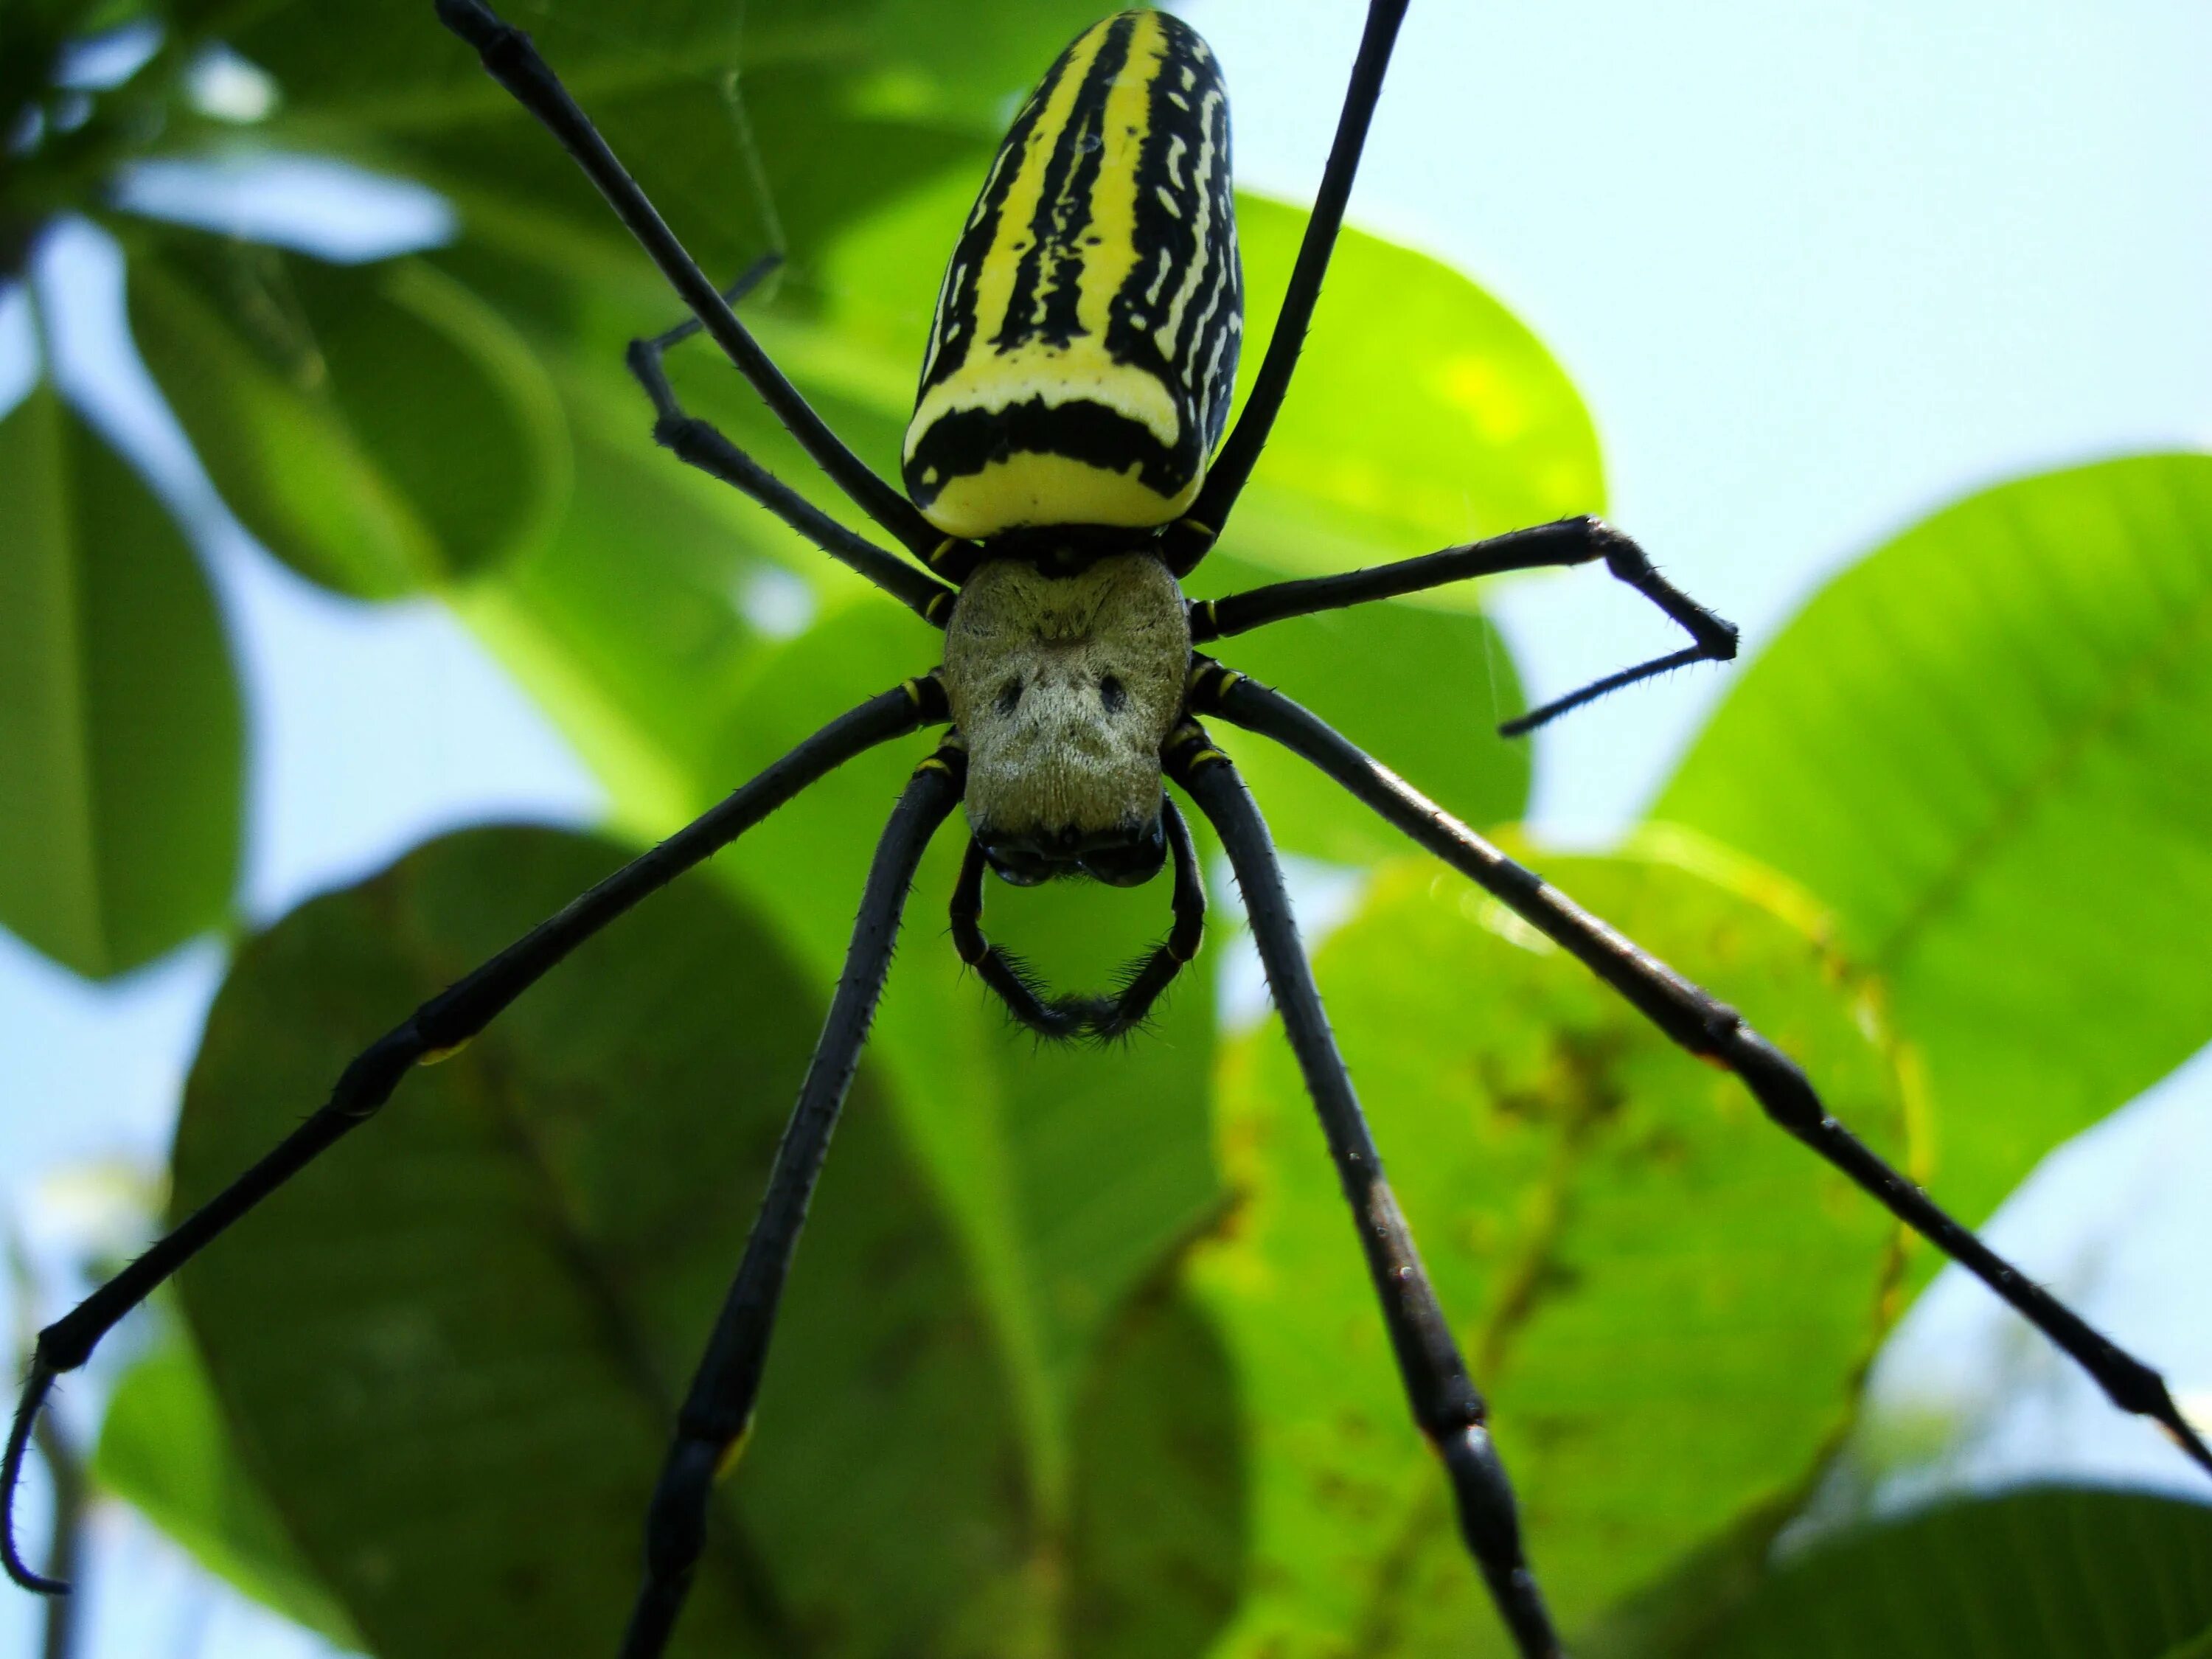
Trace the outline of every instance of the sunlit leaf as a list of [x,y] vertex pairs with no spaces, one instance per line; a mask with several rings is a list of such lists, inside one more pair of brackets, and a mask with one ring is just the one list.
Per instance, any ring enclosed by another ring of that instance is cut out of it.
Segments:
[[359,598],[386,598],[480,574],[540,533],[565,490],[567,459],[560,412],[532,356],[495,312],[423,261],[344,267],[179,230],[147,237],[131,270],[131,325],[141,351],[230,507],[264,544],[308,579]]
[[226,1427],[196,1353],[180,1339],[170,1341],[135,1364],[118,1382],[109,1401],[91,1471],[104,1488],[126,1499],[189,1551],[201,1565],[247,1595],[352,1651],[365,1646],[339,1605],[317,1583],[259,1489],[236,1462]]
[[0,921],[32,945],[81,974],[104,977],[143,963],[222,919],[240,858],[245,737],[238,689],[215,599],[184,536],[137,474],[45,384],[0,422]]
[[1743,676],[1655,809],[1659,816],[1690,823],[1797,878],[1833,908],[1854,951],[1893,984],[1899,1026],[1923,1048],[1942,1117],[1936,1189],[1971,1218],[1981,1215],[2048,1149],[2151,1084],[2212,1036],[2212,983],[2202,969],[2212,913],[2212,458],[2167,455],[2128,459],[2025,479],[1951,506],[1882,548],[1832,584]]
[[[695,879],[582,949],[460,1056],[410,1079],[382,1116],[241,1223],[183,1282],[185,1301],[241,1453],[304,1552],[383,1657],[611,1648],[635,1589],[643,1513],[680,1397],[736,1261],[821,1018],[821,1000],[755,921]],[[1006,1379],[957,1242],[912,1160],[872,1066],[862,1069],[791,1281],[755,1434],[722,1501],[674,1653],[922,1653],[1004,1587],[1026,1547],[1030,1503]],[[616,854],[605,844],[541,830],[477,830],[432,843],[368,884],[311,903],[246,949],[213,1012],[178,1134],[176,1206],[190,1208],[294,1125],[363,1041],[606,871]]]
[[[1430,257],[1355,230],[1340,238],[1291,391],[1230,530],[1227,547],[1244,558],[1296,574],[1323,574],[1372,560],[1376,546],[1412,555],[1577,514],[1603,511],[1603,484],[1594,427],[1571,381],[1528,329],[1472,280]],[[1264,354],[1307,216],[1296,209],[1246,194],[1238,198],[1238,230],[1246,271],[1248,331],[1240,385],[1248,389]],[[1472,607],[1471,588],[1446,590],[1439,600]]]
[[[1589,975],[1455,876],[1407,863],[1386,866],[1361,911],[1322,949],[1316,967],[1329,1012],[1439,1293],[1493,1406],[1493,1425],[1521,1501],[1532,1561],[1569,1631],[1702,1541],[1795,1489],[1844,1418],[1895,1267],[1893,1227],[1880,1210],[1770,1125],[1733,1079],[1683,1056]],[[1410,1422],[1338,1183],[1281,1037],[1271,1023],[1232,1049],[1223,1080],[1220,1151],[1238,1207],[1193,1259],[1192,1279],[1221,1323],[1240,1375],[1252,1442],[1255,1542],[1251,1587],[1223,1655],[1381,1655],[1503,1651],[1504,1638],[1450,1523],[1442,1476]],[[1752,872],[1731,871],[1725,886],[1664,861],[1544,860],[1545,873],[1628,933],[1738,1004],[1814,1074],[1838,1114],[1895,1151],[1899,1100],[1864,985],[1800,925],[1802,905]]]

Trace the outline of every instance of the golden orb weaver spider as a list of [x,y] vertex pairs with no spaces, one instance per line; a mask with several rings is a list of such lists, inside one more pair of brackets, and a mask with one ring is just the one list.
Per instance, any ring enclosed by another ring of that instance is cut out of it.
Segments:
[[[1465,1543],[1523,1655],[1559,1652],[1476,1390],[1391,1193],[1305,963],[1267,830],[1232,763],[1197,722],[1208,714],[1282,742],[1580,960],[1680,1046],[1737,1074],[1769,1115],[1996,1291],[2131,1411],[2154,1418],[2208,1469],[2212,1455],[2178,1413],[2161,1380],[2008,1266],[1827,1115],[1803,1074],[1739,1018],[1498,851],[1295,704],[1192,649],[1275,620],[1510,569],[1597,561],[1686,629],[1693,643],[1522,717],[1522,731],[1604,691],[1686,662],[1732,657],[1735,630],[1663,580],[1633,543],[1593,520],[1566,520],[1389,565],[1187,605],[1179,588],[1225,524],[1285,393],[1341,219],[1405,0],[1373,0],[1332,152],[1273,340],[1239,422],[1221,447],[1242,325],[1224,94],[1211,53],[1190,30],[1158,13],[1126,12],[1083,33],[1019,112],[949,263],[897,492],[866,470],[765,357],[523,36],[476,0],[438,0],[438,15],[576,158],[693,311],[693,320],[630,351],[664,445],[757,501],[947,634],[944,662],[835,720],[724,802],[412,1013],[348,1066],[325,1104],[272,1152],[40,1337],[0,1476],[10,1503],[38,1411],[57,1376],[81,1365],[112,1325],[226,1227],[381,1106],[406,1072],[465,1044],[574,947],[849,757],[931,724],[955,728],[915,772],[878,847],[844,970],[739,1270],[684,1407],[647,1520],[647,1575],[621,1651],[641,1658],[662,1652],[683,1605],[714,1477],[744,1443],[792,1254],[884,980],[908,890],[929,836],[964,800],[972,835],[952,903],[957,949],[1018,1018],[1046,1036],[1112,1035],[1130,1030],[1197,949],[1204,902],[1189,834],[1161,781],[1178,784],[1216,828],[1236,871],[1279,1012],[1346,1192],[1416,1424],[1441,1455]],[[1018,886],[1076,871],[1123,886],[1149,880],[1174,857],[1174,928],[1115,996],[1048,998],[980,932],[985,868]],[[703,327],[820,466],[915,562],[844,531],[679,405],[659,366],[666,349]],[[19,1584],[57,1590],[23,1564],[9,1536],[4,1564]]]

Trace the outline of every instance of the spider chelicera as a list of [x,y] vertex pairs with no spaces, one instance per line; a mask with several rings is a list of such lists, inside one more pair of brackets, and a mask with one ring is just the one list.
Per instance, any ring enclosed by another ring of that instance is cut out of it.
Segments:
[[[908,890],[933,832],[963,801],[972,835],[951,905],[956,946],[1018,1019],[1047,1036],[1115,1036],[1133,1029],[1198,947],[1205,902],[1189,832],[1162,781],[1176,783],[1217,830],[1237,878],[1273,997],[1343,1184],[1417,1425],[1439,1452],[1464,1540],[1522,1655],[1561,1650],[1522,1544],[1512,1494],[1449,1322],[1429,1285],[1323,1014],[1267,827],[1234,765],[1199,722],[1209,715],[1281,742],[1569,951],[1680,1047],[1736,1074],[1772,1119],[1996,1291],[2097,1380],[2119,1407],[2153,1418],[2209,1471],[2212,1455],[2178,1412],[2162,1380],[2006,1263],[1828,1115],[1803,1073],[1738,1016],[1516,863],[1295,703],[1193,649],[1271,622],[1504,571],[1597,562],[1686,629],[1689,646],[1596,683],[1509,724],[1519,732],[1606,691],[1688,662],[1733,658],[1736,630],[1663,580],[1633,542],[1594,519],[1568,520],[1383,566],[1188,604],[1179,586],[1218,539],[1282,404],[1332,250],[1406,0],[1371,0],[1348,94],[1274,335],[1235,431],[1221,444],[1243,327],[1224,93],[1211,52],[1190,29],[1161,13],[1125,12],[1079,36],[1018,112],[952,257],[940,295],[897,493],[843,447],[753,341],[722,295],[702,274],[528,40],[477,0],[436,0],[437,15],[575,158],[690,307],[692,319],[629,352],[664,446],[747,495],[946,634],[943,663],[839,716],[716,806],[407,1017],[346,1067],[325,1104],[267,1156],[40,1336],[0,1473],[9,1510],[36,1416],[56,1376],[82,1364],[107,1330],[228,1226],[382,1106],[405,1073],[465,1044],[576,945],[852,757],[930,725],[953,728],[911,775],[874,854],[848,957],[743,1259],[684,1403],[646,1523],[646,1575],[620,1651],[635,1659],[663,1652],[702,1547],[711,1485],[743,1445],[798,1236],[885,976]],[[1173,858],[1172,930],[1114,995],[1048,996],[980,931],[985,870],[1019,887],[1076,872],[1121,886],[1146,883]],[[912,560],[847,531],[681,407],[661,368],[665,351],[703,328],[822,469]],[[9,1533],[4,1565],[20,1585],[60,1590],[24,1565]]]

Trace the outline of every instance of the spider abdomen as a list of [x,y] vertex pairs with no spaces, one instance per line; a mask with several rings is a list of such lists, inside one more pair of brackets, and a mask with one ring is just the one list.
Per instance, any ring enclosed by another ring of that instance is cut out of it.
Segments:
[[1226,93],[1211,51],[1190,27],[1163,12],[1126,12],[1091,27],[1068,47],[1020,110],[991,168],[945,276],[903,455],[903,480],[915,502],[939,530],[970,539],[1029,526],[1153,526],[1178,517],[1195,495],[1225,420],[1242,335],[1242,287],[1233,214]]
[[1162,745],[1181,710],[1191,648],[1186,611],[1180,588],[1159,558],[1142,552],[1099,559],[1072,575],[1047,575],[1026,560],[999,559],[982,565],[963,587],[948,625],[942,673],[953,718],[969,750],[965,803],[971,825],[1003,875],[1037,879],[1058,867],[1080,866],[1109,881],[1125,878],[1113,868],[1118,850],[1158,845]]

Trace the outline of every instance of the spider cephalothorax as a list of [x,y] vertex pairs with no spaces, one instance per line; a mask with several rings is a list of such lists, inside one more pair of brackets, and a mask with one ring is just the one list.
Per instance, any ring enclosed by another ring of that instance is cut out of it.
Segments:
[[994,869],[1013,884],[1028,885],[1069,867],[1121,886],[1146,881],[1164,862],[1160,750],[1182,708],[1190,655],[1190,632],[1181,587],[1156,554],[1136,551],[1100,558],[1068,574],[1053,574],[1025,558],[997,558],[982,564],[963,586],[948,626],[941,672],[954,721],[969,744],[966,815]]
[[[130,1310],[238,1218],[383,1106],[406,1073],[465,1043],[579,944],[849,758],[933,724],[960,726],[916,768],[877,846],[847,959],[742,1261],[682,1409],[647,1519],[646,1575],[620,1651],[629,1659],[663,1654],[704,1545],[711,1486],[745,1443],[789,1264],[885,977],[906,897],[930,837],[965,795],[971,836],[951,910],[955,945],[1019,1019],[1047,1036],[1125,1034],[1198,949],[1205,901],[1193,840],[1163,780],[1178,785],[1214,827],[1241,888],[1252,935],[1353,1216],[1414,1420],[1441,1457],[1462,1537],[1524,1659],[1558,1659],[1559,1642],[1522,1547],[1513,1497],[1449,1322],[1427,1280],[1320,1003],[1267,826],[1236,768],[1194,717],[1212,715],[1282,742],[1578,960],[1684,1049],[1735,1073],[1771,1118],[1981,1278],[2094,1376],[2119,1406],[2152,1417],[2209,1470],[2212,1457],[2158,1378],[1989,1249],[1828,1115],[1805,1075],[1738,1016],[1505,855],[1304,709],[1190,649],[1274,621],[1514,569],[1596,562],[1685,628],[1693,643],[1508,722],[1522,731],[1598,694],[1686,662],[1732,658],[1735,629],[1663,580],[1633,543],[1592,519],[1571,519],[1363,570],[1284,582],[1186,608],[1179,586],[1226,524],[1283,399],[1327,267],[1406,0],[1373,0],[1322,185],[1267,352],[1233,432],[1219,448],[1243,325],[1224,87],[1212,56],[1188,27],[1158,12],[1124,12],[1079,36],[1019,112],[951,259],[903,456],[909,500],[848,450],[760,349],[528,41],[477,0],[436,0],[439,15],[578,160],[692,309],[694,320],[631,348],[630,364],[657,410],[656,436],[684,460],[736,486],[948,635],[942,663],[842,714],[717,805],[406,1017],[347,1066],[325,1104],[252,1168],[40,1336],[0,1472],[0,1500],[12,1495],[45,1395]],[[1019,884],[1073,868],[1127,885],[1173,857],[1173,928],[1112,998],[1046,998],[980,932],[986,864]],[[910,558],[853,533],[681,408],[659,365],[662,352],[703,326],[823,470]],[[0,1534],[8,1572],[31,1588],[54,1589]]]

